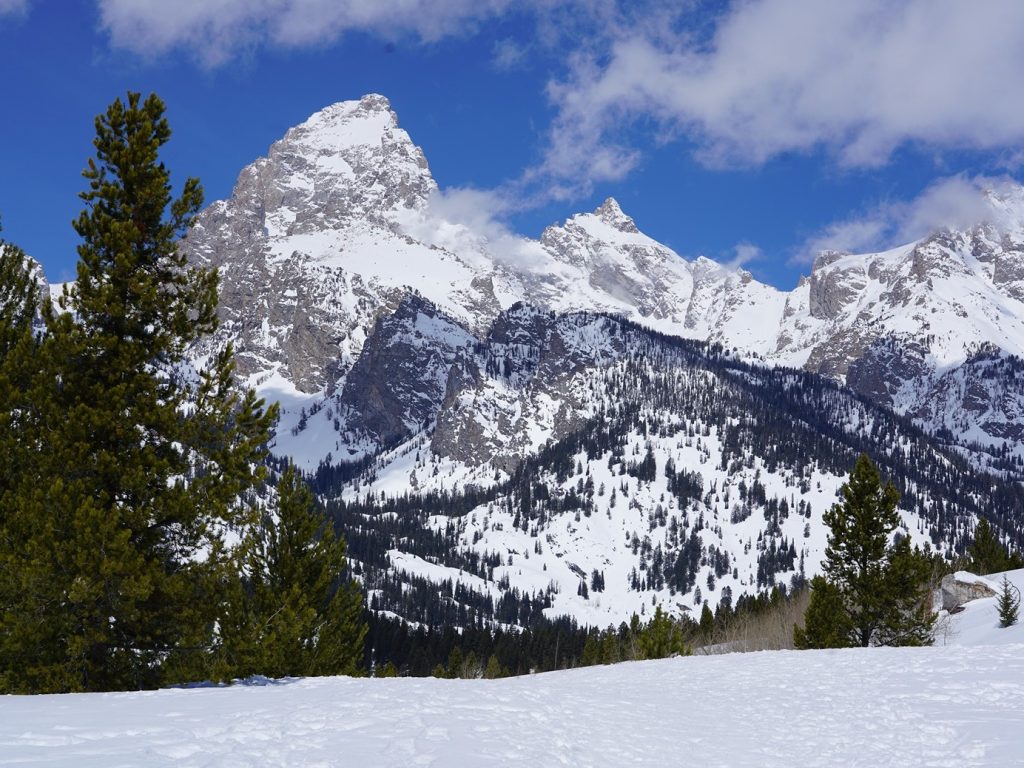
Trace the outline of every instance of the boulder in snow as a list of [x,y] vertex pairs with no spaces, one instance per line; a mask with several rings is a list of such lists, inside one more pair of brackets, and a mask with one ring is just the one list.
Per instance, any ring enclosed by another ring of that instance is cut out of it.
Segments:
[[969,601],[996,596],[996,592],[988,582],[982,578],[964,571],[959,571],[953,574],[946,575],[940,582],[941,607],[946,610],[952,611]]

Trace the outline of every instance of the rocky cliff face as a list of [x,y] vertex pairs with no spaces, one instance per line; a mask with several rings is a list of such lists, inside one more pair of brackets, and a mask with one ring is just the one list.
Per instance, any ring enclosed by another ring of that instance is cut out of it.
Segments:
[[[302,446],[297,432],[284,450],[308,455],[369,450],[408,434],[428,410],[415,405],[424,390],[433,405],[452,377],[478,377],[480,362],[444,341],[428,362],[421,348],[404,346],[388,351],[371,344],[412,294],[425,299],[466,339],[486,340],[496,319],[518,301],[556,314],[581,310],[619,314],[667,334],[721,343],[758,362],[804,368],[847,384],[869,397],[938,429],[949,419],[915,400],[955,369],[970,390],[982,369],[964,364],[988,344],[1007,356],[1024,355],[1024,192],[1015,189],[992,197],[999,218],[962,232],[944,232],[884,253],[859,255],[831,252],[820,255],[807,279],[785,293],[705,258],[689,262],[645,234],[614,200],[546,229],[538,239],[496,243],[462,223],[447,220],[432,203],[438,191],[423,153],[400,126],[386,99],[375,95],[330,106],[291,130],[261,158],[242,171],[231,198],[205,210],[186,244],[194,261],[220,268],[222,329],[212,344],[233,340],[246,381],[285,401],[284,431],[298,428],[299,406],[318,411],[330,402],[333,419],[317,428],[316,447]],[[425,372],[400,402],[377,398],[371,381],[399,374],[398,348],[409,354],[406,367]],[[980,442],[1015,441],[1011,420],[982,417],[970,422]]]
[[394,314],[378,319],[337,400],[349,430],[355,431],[379,448],[397,445],[432,423],[444,399],[452,368],[461,353],[471,348],[476,339],[470,333],[417,295],[404,298]]

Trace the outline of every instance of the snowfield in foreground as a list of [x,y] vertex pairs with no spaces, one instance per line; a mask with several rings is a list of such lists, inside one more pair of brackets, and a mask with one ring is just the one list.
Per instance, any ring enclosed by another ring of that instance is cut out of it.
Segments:
[[[0,765],[101,767],[128,766],[341,766],[359,768],[423,766],[471,768],[478,766],[719,766],[723,768],[932,766],[1005,768],[1024,765],[1024,624],[1000,630],[995,597],[972,601],[945,622],[934,647],[764,652],[628,663],[499,680],[376,679],[320,678],[153,692],[0,697]],[[1016,587],[1024,589],[1024,569],[1007,574]],[[998,574],[985,579],[995,588],[1002,579]]]
[[0,764],[89,766],[164,765],[207,766],[653,766],[657,765],[738,766],[1007,766],[1024,764],[1024,645],[798,652],[770,652],[640,662],[492,681],[320,678],[247,686],[134,693],[0,698]]

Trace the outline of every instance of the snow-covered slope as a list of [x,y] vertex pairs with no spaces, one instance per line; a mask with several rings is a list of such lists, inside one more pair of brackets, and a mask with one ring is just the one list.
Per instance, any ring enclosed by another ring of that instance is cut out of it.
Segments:
[[0,743],[4,762],[45,766],[253,766],[348,765],[372,768],[423,766],[606,766],[703,765],[737,768],[940,766],[1005,768],[1022,763],[1024,742],[1024,646],[780,652],[695,657],[629,663],[497,680],[377,679],[320,678],[210,689],[0,698]]
[[[822,514],[832,505],[859,451],[868,451],[900,489],[905,533],[944,552],[962,552],[979,516],[987,517],[1014,541],[1021,540],[1024,496],[1014,484],[987,478],[906,421],[814,375],[750,365],[698,343],[661,335],[620,319],[588,313],[555,314],[519,305],[500,315],[484,339],[457,347],[442,394],[421,352],[409,355],[406,373],[372,377],[373,402],[432,403],[435,418],[417,431],[405,426],[405,438],[332,483],[329,469],[318,471],[316,485],[350,541],[350,556],[359,564],[373,607],[422,623],[527,623],[539,613],[604,628],[661,606],[676,615],[752,595],[817,573],[826,542]],[[418,312],[403,311],[377,330],[367,348],[393,349],[420,328],[428,306],[417,299]],[[348,391],[364,375],[353,373],[340,400],[354,402]],[[447,328],[435,312],[432,328]]]
[[[997,645],[1013,645],[1024,646],[1024,621],[1019,620],[1016,624],[1005,628],[1000,626],[997,603],[998,596],[970,601],[964,604],[961,611],[950,615],[942,613],[937,623],[936,645],[980,646]],[[1001,591],[1003,575],[1020,593],[1024,593],[1024,569],[973,578],[982,581],[998,595]]]

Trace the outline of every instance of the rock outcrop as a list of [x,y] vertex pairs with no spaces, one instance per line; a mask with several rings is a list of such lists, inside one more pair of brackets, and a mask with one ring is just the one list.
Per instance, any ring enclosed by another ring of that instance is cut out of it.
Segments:
[[940,584],[939,594],[942,608],[948,611],[954,611],[965,603],[973,600],[994,597],[997,593],[987,582],[973,574],[961,571],[954,574],[949,574],[943,577]]

